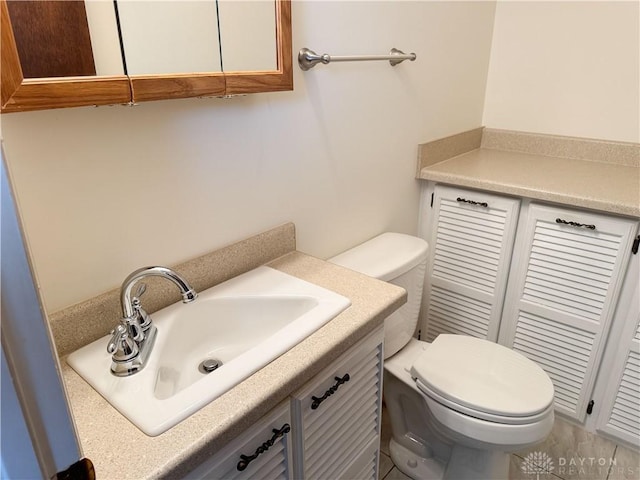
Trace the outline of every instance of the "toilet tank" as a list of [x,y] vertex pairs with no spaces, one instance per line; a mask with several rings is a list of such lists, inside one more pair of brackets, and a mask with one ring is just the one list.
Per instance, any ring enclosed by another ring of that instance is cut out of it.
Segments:
[[405,289],[408,295],[407,303],[391,315],[385,320],[385,337],[384,352],[385,358],[390,357],[402,348],[413,336],[417,325],[421,302],[422,292],[426,267],[428,243],[422,239],[404,234],[387,232],[327,260],[328,261],[399,286]]

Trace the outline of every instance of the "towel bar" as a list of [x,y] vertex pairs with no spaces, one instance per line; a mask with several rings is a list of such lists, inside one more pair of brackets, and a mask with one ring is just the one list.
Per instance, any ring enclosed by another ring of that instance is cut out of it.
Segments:
[[298,55],[298,62],[301,69],[305,71],[309,70],[319,63],[327,64],[333,62],[364,61],[369,61],[388,60],[392,67],[406,60],[414,61],[417,57],[415,53],[406,54],[400,50],[393,47],[388,55],[371,55],[331,56],[327,54],[319,55],[307,48],[302,48]]

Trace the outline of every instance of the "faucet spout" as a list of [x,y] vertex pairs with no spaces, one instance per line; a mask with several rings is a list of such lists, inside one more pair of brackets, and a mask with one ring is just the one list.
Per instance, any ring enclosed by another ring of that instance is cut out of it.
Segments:
[[[142,308],[139,298],[132,298],[131,293],[135,284],[142,278],[150,276],[158,276],[168,279],[180,289],[184,303],[192,302],[198,295],[183,278],[171,269],[160,266],[152,266],[138,269],[130,274],[123,283],[121,289],[121,302],[123,317],[117,328],[112,331],[112,337],[107,347],[108,353],[112,354],[112,360],[111,371],[114,375],[122,377],[132,375],[143,369],[146,364],[154,345],[157,329],[152,323],[151,316]],[[141,295],[144,291],[144,287],[137,295]]]
[[188,303],[194,300],[197,296],[196,291],[178,274],[174,271],[166,267],[158,266],[150,266],[141,268],[131,273],[124,281],[121,288],[121,302],[123,314],[123,318],[132,318],[135,314],[134,308],[132,304],[131,293],[136,282],[141,279],[148,276],[159,276],[167,279],[174,283],[180,290],[183,302]]

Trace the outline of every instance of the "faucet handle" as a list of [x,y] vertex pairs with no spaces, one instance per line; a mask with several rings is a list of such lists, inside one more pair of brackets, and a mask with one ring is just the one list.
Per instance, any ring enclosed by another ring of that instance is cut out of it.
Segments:
[[129,361],[138,355],[139,350],[135,341],[131,338],[127,329],[124,325],[120,324],[113,331],[113,335],[107,347],[107,352],[112,354],[112,360],[115,362],[125,362]]
[[142,308],[140,300],[138,297],[133,297],[131,304],[132,304],[133,310],[141,329],[145,332],[148,330],[151,325],[152,320],[150,316],[146,311]]
[[114,354],[117,350],[121,335],[126,332],[126,328],[120,323],[115,329],[112,329],[110,333],[112,336],[107,346],[107,352],[110,354]]
[[147,287],[146,283],[140,282],[135,294],[134,299],[141,297],[146,291]]
[[122,321],[124,324],[128,335],[135,341],[139,343],[145,338],[144,331],[142,327],[137,314],[132,317],[128,318],[124,318]]
[[145,332],[150,328],[151,324],[151,317],[147,313],[141,306],[140,298],[146,291],[147,287],[146,283],[140,283],[136,291],[135,295],[132,299],[131,302],[134,312],[136,315],[141,328]]

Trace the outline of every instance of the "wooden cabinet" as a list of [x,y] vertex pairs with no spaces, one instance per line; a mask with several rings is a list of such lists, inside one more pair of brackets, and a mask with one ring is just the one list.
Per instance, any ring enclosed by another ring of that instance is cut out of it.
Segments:
[[321,372],[288,399],[207,461],[185,477],[191,479],[242,479],[246,478],[270,480],[275,479],[340,479],[377,480],[380,441],[384,328],[380,326]]
[[540,364],[554,382],[556,410],[574,419],[584,421],[594,382],[628,262],[637,221],[589,212],[532,203],[521,222],[506,297],[499,342],[518,351]]
[[284,480],[293,478],[291,468],[291,424],[289,402],[284,402],[268,414],[248,430],[235,439],[208,461],[190,473],[186,478],[191,479],[252,479],[273,480],[280,479]]
[[292,412],[294,423],[295,478],[314,479],[377,479],[379,451],[382,389],[383,346],[383,330],[380,328],[327,368],[292,396]]
[[520,204],[520,200],[486,193],[445,186],[436,185],[432,192],[427,192],[429,221],[427,239],[430,246],[423,302],[423,318],[422,337],[430,342],[441,333],[463,334],[497,341],[499,325]]
[[24,78],[6,1],[0,0],[1,34],[1,101],[2,113],[93,105],[125,104],[152,100],[241,94],[293,90],[293,78],[291,28],[291,0],[276,0],[276,69],[267,71],[243,71],[212,73],[187,72],[167,75],[124,75],[46,78]]

